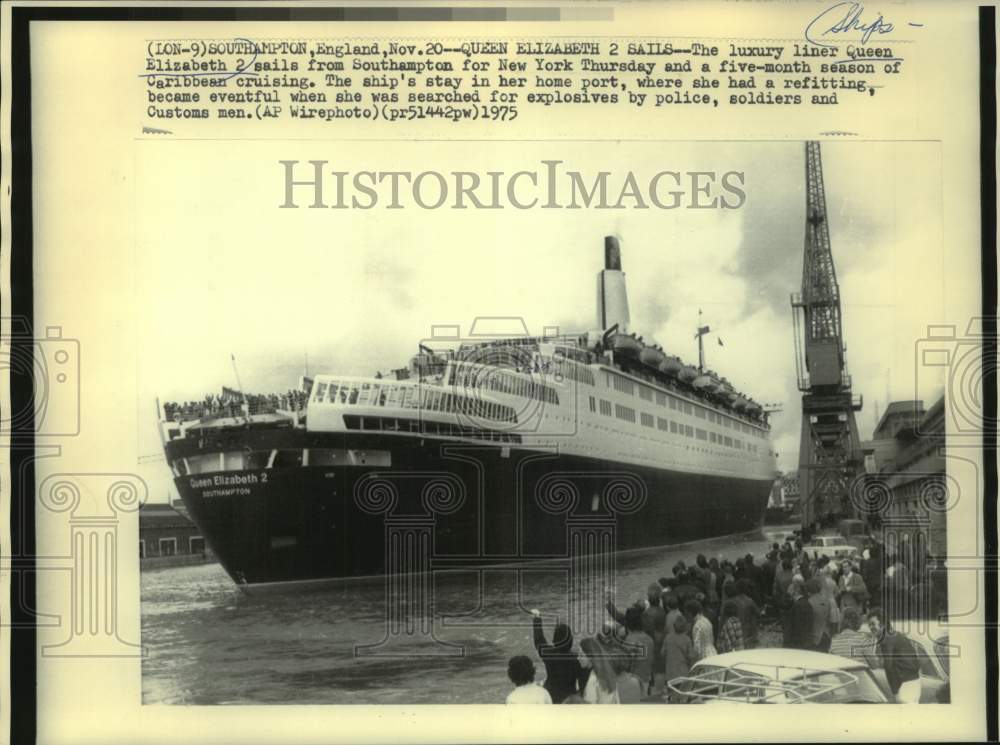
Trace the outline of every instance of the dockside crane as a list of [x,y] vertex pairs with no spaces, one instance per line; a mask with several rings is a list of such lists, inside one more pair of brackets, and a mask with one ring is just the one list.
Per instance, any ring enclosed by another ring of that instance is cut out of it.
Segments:
[[863,517],[850,499],[851,482],[861,473],[863,461],[855,416],[862,406],[862,399],[852,396],[851,379],[847,372],[841,318],[840,296],[831,248],[819,142],[810,141],[805,144],[806,198],[806,222],[801,293],[791,295],[798,387],[802,394],[802,419],[799,458],[799,475],[803,528],[810,529],[832,524],[844,517]]

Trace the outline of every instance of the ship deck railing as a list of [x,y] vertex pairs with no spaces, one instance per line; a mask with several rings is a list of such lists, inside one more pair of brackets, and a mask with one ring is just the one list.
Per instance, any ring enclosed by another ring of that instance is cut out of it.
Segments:
[[212,418],[236,418],[269,414],[294,417],[305,413],[309,395],[301,391],[292,394],[248,395],[245,400],[230,399],[226,400],[209,396],[205,400],[181,403],[168,402],[163,405],[163,420],[181,423]]

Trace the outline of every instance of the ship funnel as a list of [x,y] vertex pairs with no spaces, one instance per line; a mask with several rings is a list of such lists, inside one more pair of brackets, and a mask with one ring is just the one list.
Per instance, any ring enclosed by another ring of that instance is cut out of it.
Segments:
[[627,333],[629,323],[629,312],[625,281],[625,276],[621,269],[621,253],[618,238],[609,235],[605,239],[605,269],[597,275],[597,325],[604,331],[617,323],[620,332]]
[[617,238],[613,236],[605,236],[605,270],[612,270],[621,271],[621,256],[620,245]]

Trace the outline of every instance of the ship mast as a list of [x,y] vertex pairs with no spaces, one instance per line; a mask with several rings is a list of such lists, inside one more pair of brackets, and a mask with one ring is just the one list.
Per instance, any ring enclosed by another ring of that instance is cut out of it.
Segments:
[[699,322],[698,328],[695,337],[698,342],[699,364],[699,372],[703,372],[705,367],[705,361],[703,343],[703,337],[710,332],[710,327],[707,325],[701,325],[702,310],[699,308],[698,312]]

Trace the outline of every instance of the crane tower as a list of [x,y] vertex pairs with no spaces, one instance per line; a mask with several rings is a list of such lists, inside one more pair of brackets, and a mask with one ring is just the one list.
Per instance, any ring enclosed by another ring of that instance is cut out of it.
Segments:
[[801,292],[791,296],[793,316],[798,387],[802,394],[802,417],[799,459],[799,477],[803,528],[832,524],[839,518],[857,516],[849,498],[851,483],[861,470],[862,459],[855,413],[861,409],[862,401],[853,397],[845,359],[839,291],[831,248],[819,143],[811,141],[805,144],[806,198],[806,222]]

